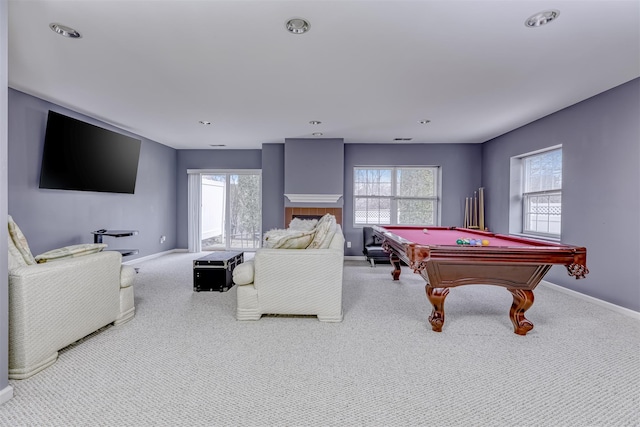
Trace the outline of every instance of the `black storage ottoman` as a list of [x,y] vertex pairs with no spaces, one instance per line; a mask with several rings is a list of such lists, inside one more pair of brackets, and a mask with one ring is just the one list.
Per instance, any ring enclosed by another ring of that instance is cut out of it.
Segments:
[[233,286],[232,273],[235,267],[244,261],[244,256],[243,252],[231,251],[216,251],[206,256],[193,261],[193,279],[195,292],[206,291],[213,291],[226,292]]

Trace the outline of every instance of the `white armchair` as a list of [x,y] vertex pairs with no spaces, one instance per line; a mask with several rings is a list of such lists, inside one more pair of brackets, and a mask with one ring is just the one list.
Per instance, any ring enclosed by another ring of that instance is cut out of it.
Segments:
[[60,250],[53,260],[42,263],[36,263],[20,230],[9,217],[9,378],[16,379],[27,378],[53,364],[57,359],[59,350],[111,323],[119,325],[133,318],[135,312],[133,286],[135,271],[132,267],[121,265],[121,253],[113,251],[96,252],[84,255],[77,252],[61,257],[59,253],[86,246],[85,252],[92,252],[88,248],[100,245],[78,245]]
[[262,248],[257,250],[254,259],[238,266],[234,271],[234,281],[237,286],[237,306],[236,319],[241,320],[258,320],[264,314],[311,315],[316,315],[318,320],[328,322],[339,322],[343,320],[342,294],[344,247],[345,240],[340,225],[335,225],[335,231],[326,249],[278,249]]

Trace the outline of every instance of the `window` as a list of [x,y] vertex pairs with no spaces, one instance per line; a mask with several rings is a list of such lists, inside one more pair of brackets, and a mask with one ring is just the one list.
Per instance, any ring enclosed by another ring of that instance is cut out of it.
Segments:
[[354,225],[378,224],[395,225],[437,225],[439,208],[439,167],[383,167],[373,168],[355,167],[354,172]]
[[188,238],[189,252],[199,252],[203,250],[253,250],[259,248],[261,241],[261,170],[210,170],[188,169]]
[[551,150],[521,157],[522,179],[522,233],[561,238],[561,221],[562,167],[562,148]]
[[260,246],[261,238],[261,175],[253,171],[242,172],[202,174],[201,203],[201,228],[202,250],[249,250],[256,249]]

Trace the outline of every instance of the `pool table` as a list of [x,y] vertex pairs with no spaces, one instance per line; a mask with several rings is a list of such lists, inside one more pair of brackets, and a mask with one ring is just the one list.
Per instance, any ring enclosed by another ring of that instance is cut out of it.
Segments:
[[[510,310],[510,317],[517,335],[526,335],[534,326],[524,315],[534,302],[533,290],[554,264],[565,265],[569,274],[577,279],[584,278],[588,271],[586,264],[586,248],[545,241],[456,227],[384,226],[373,226],[373,232],[383,241],[382,246],[389,254],[394,269],[391,274],[394,280],[400,280],[400,260],[404,261],[414,272],[420,274],[426,281],[426,294],[433,308],[429,320],[433,331],[441,332],[445,320],[444,301],[451,287],[474,284],[504,286],[513,296],[513,303]],[[466,239],[485,241],[483,246],[460,245],[455,242]]]

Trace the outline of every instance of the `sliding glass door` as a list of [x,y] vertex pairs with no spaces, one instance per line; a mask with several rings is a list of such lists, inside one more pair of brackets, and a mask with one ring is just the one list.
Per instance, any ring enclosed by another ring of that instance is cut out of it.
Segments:
[[259,172],[253,171],[244,172],[233,171],[201,173],[201,250],[254,250],[259,247],[261,238],[261,176]]

